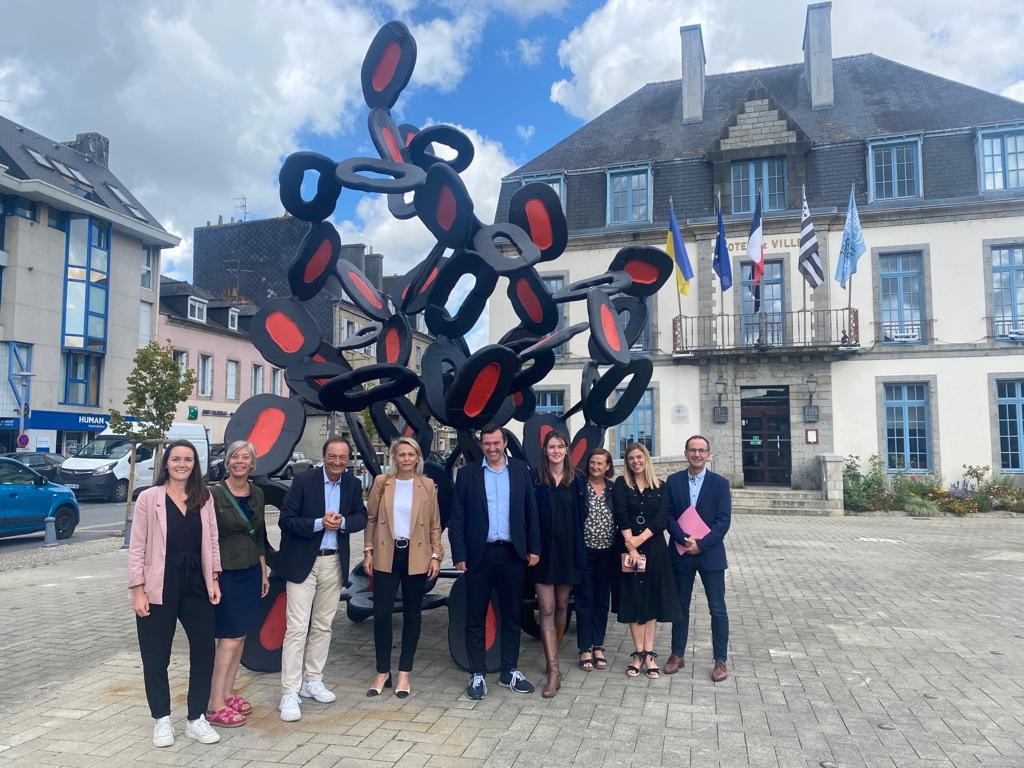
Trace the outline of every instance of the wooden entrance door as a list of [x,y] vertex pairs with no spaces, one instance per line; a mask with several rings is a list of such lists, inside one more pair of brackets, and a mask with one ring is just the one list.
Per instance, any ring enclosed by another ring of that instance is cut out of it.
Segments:
[[772,485],[791,486],[792,464],[788,387],[769,387],[765,388],[744,388],[741,392],[741,433],[744,480],[746,485]]

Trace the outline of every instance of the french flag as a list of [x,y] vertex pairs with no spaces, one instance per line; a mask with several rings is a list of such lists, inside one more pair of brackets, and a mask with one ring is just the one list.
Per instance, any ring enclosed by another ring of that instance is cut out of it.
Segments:
[[763,256],[764,252],[762,219],[761,214],[761,197],[759,191],[756,197],[755,209],[747,244],[747,255],[753,265],[753,285],[758,287],[764,272]]

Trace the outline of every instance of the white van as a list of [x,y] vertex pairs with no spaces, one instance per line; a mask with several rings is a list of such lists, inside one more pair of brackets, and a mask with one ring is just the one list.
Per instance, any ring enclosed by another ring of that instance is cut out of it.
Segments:
[[[70,488],[79,499],[96,498],[121,503],[127,499],[130,464],[130,442],[126,437],[113,433],[108,428],[74,455],[64,460],[57,474],[57,482]],[[167,440],[172,441],[181,439],[188,440],[196,447],[204,477],[208,469],[209,441],[207,428],[200,424],[188,422],[174,422],[166,434]],[[136,491],[151,486],[154,480],[153,447],[139,446],[137,450],[134,487]]]

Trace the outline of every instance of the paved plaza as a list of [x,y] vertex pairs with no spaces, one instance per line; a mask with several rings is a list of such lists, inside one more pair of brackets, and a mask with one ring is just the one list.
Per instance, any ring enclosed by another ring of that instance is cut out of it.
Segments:
[[[0,572],[0,767],[169,765],[256,768],[275,766],[438,768],[577,766],[771,767],[942,768],[976,766],[1023,767],[1024,756],[1024,520],[1007,518],[923,519],[872,517],[834,519],[743,515],[733,519],[727,585],[731,622],[730,679],[712,684],[708,613],[698,586],[686,667],[673,677],[627,679],[623,672],[631,646],[625,626],[612,624],[608,645],[609,671],[577,670],[568,638],[561,657],[566,678],[557,698],[515,694],[492,683],[487,698],[477,703],[464,696],[467,675],[455,667],[447,651],[447,609],[425,612],[411,698],[365,698],[374,663],[371,621],[353,624],[339,611],[326,681],[339,697],[333,706],[306,702],[298,724],[278,720],[279,678],[241,670],[240,690],[257,707],[246,728],[221,731],[223,742],[207,748],[183,737],[186,653],[183,632],[178,632],[171,680],[177,741],[169,749],[154,749],[126,583],[127,553],[90,542],[89,556]],[[541,644],[524,636],[522,667],[535,683],[543,682]],[[657,646],[662,664],[668,656],[668,627],[660,628]]]

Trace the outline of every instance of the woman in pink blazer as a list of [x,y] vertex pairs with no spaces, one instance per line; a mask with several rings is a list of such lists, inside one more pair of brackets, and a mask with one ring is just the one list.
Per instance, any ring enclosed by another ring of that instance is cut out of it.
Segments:
[[167,446],[154,486],[142,492],[135,505],[129,555],[129,587],[134,608],[148,704],[155,721],[153,745],[161,748],[174,743],[174,731],[170,719],[168,669],[176,626],[179,620],[188,636],[190,651],[188,711],[184,734],[203,744],[217,743],[221,738],[204,717],[210,695],[215,648],[214,633],[214,607],[220,600],[219,576],[221,568],[217,526],[213,501],[203,482],[198,454],[192,444],[182,439]]

